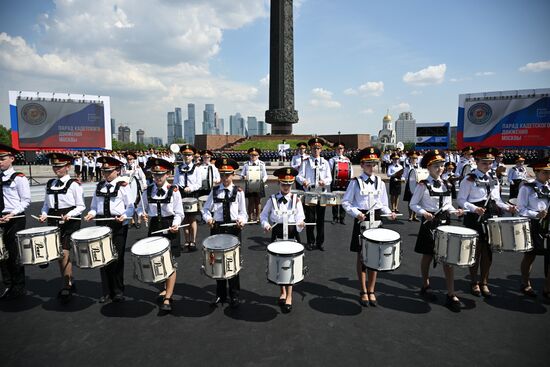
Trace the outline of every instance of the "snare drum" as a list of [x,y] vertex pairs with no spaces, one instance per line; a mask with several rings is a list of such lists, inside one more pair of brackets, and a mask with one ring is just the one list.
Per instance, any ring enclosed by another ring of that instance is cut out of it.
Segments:
[[3,229],[0,228],[0,262],[9,258],[9,253],[5,244],[3,240]]
[[63,252],[60,235],[60,229],[55,226],[47,226],[45,227],[40,227],[30,228],[19,231],[16,233],[19,257],[19,261],[21,265],[36,265],[48,263],[63,256]]
[[77,267],[82,268],[96,268],[105,266],[117,259],[118,257],[116,250],[112,241],[112,232],[111,228],[104,226],[92,226],[75,231],[71,236],[72,250],[72,257]]
[[199,210],[199,206],[198,199],[189,197],[185,197],[183,198],[182,199],[182,203],[183,209],[185,213],[189,213],[198,212]]
[[327,193],[321,193],[320,195],[319,202],[320,206],[333,206],[337,205],[336,202],[336,195],[333,193],[329,193],[331,192]]
[[401,238],[399,233],[392,230],[381,228],[376,228],[374,229],[369,229],[363,232],[361,237],[362,247],[362,259],[365,266],[370,269],[380,271],[392,271],[397,269],[401,263],[401,251],[400,247],[401,243]]
[[438,227],[435,232],[435,240],[434,255],[437,261],[450,265],[461,267],[470,267],[474,265],[475,261],[475,253],[478,236],[478,232],[472,229],[458,226],[443,225]]
[[302,281],[304,278],[304,246],[294,241],[278,241],[268,245],[267,250],[267,267],[266,272],[268,281],[280,285],[292,285]]
[[167,238],[158,236],[153,236],[141,240],[135,243],[131,249],[131,253],[134,265],[134,274],[137,279],[143,282],[150,283],[156,283],[164,281],[170,277],[174,273],[175,269],[170,248],[170,242]]
[[304,195],[304,204],[310,206],[316,206],[318,203],[319,197],[319,193],[313,192],[305,192]]
[[258,166],[248,166],[245,187],[247,193],[261,193],[261,185],[263,185],[261,178],[261,168],[258,164]]
[[203,261],[202,270],[205,275],[214,279],[229,279],[235,277],[241,269],[240,243],[237,236],[226,234],[218,234],[207,237],[203,242]]
[[526,252],[533,249],[531,241],[529,219],[524,217],[500,217],[496,218],[489,218],[487,223],[488,237],[488,241],[493,251],[500,252],[504,251],[517,252]]
[[203,195],[198,198],[198,209],[200,212],[204,206],[208,198],[208,195]]
[[335,205],[341,205],[343,200],[344,194],[345,196],[345,191],[335,191],[331,192],[335,195]]

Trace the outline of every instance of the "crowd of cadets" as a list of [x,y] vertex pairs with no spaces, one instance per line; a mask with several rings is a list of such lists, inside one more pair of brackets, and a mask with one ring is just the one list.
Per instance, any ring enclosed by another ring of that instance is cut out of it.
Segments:
[[[404,200],[409,202],[409,221],[422,221],[414,251],[423,254],[420,266],[422,281],[420,294],[434,299],[429,280],[429,266],[434,256],[434,240],[431,233],[437,226],[448,223],[450,212],[462,217],[466,208],[464,225],[480,233],[480,244],[476,249],[476,263],[470,270],[472,295],[490,297],[489,280],[491,252],[480,220],[509,211],[530,218],[534,250],[525,254],[521,264],[522,292],[530,296],[536,295],[530,284],[529,275],[536,255],[547,253],[543,243],[548,236],[548,215],[550,164],[548,158],[530,163],[536,177],[528,182],[522,156],[515,157],[515,166],[506,171],[502,162],[504,155],[493,148],[475,150],[467,146],[458,154],[435,150],[405,153],[399,151],[382,153],[374,147],[363,149],[353,157],[359,162],[362,173],[349,181],[346,187],[334,187],[334,166],[339,162],[349,162],[344,144],[336,144],[328,161],[322,154],[326,142],[318,137],[298,144],[296,153],[290,161],[290,166],[274,171],[279,180],[279,192],[267,198],[263,210],[261,206],[267,174],[260,149],[251,148],[240,174],[244,180],[252,166],[260,166],[260,192],[251,192],[232,183],[239,164],[231,157],[220,157],[212,164],[213,152],[199,151],[188,143],[180,147],[181,161],[171,152],[160,151],[80,154],[48,153],[48,158],[55,174],[46,186],[44,203],[39,220],[60,227],[64,256],[58,261],[63,285],[57,297],[66,303],[76,290],[69,258],[69,239],[71,234],[80,228],[80,222],[67,219],[82,216],[87,222],[99,218],[113,218],[101,223],[111,228],[113,241],[118,253],[118,259],[101,269],[102,295],[99,302],[120,302],[124,300],[124,257],[129,220],[135,215],[149,223],[149,235],[155,230],[169,228],[165,236],[171,241],[173,249],[196,250],[197,219],[202,219],[211,229],[211,234],[229,233],[241,238],[243,228],[249,219],[260,222],[266,232],[272,231],[272,241],[282,237],[282,224],[281,210],[292,214],[288,236],[300,242],[299,233],[306,227],[306,249],[325,250],[324,221],[326,207],[319,205],[303,205],[299,197],[290,191],[293,184],[300,190],[322,193],[339,189],[345,191],[341,206],[332,208],[333,224],[345,224],[343,212],[354,218],[349,251],[356,252],[361,306],[376,306],[375,285],[378,272],[366,268],[361,259],[360,226],[371,210],[378,221],[383,213],[392,220],[396,218],[402,185],[405,180]],[[0,201],[2,236],[10,256],[0,263],[5,287],[0,298],[16,298],[25,293],[24,268],[17,263],[16,232],[25,228],[26,220],[23,215],[30,203],[29,182],[25,176],[13,169],[14,157],[19,152],[3,144],[0,148],[0,161],[3,195]],[[237,276],[227,281],[218,279],[213,306],[227,301],[233,308],[239,305],[240,280]],[[456,312],[461,308],[454,289],[453,270],[452,266],[443,266],[447,285],[447,305]],[[158,297],[161,310],[170,312],[176,272],[166,281]],[[86,214],[80,182],[93,176],[96,180],[100,179],[92,199],[90,210]],[[196,198],[201,195],[209,195],[202,211],[192,213],[182,210],[182,202],[189,197]],[[280,292],[279,303],[283,312],[291,312],[292,286],[282,286]],[[500,186],[506,179],[511,185],[511,198],[520,196],[518,201],[505,203],[500,196]],[[389,180],[389,199],[384,181],[373,172],[380,163]],[[422,180],[408,180],[422,168],[429,174]],[[549,299],[550,279],[548,275],[543,292],[543,298]],[[179,225],[188,224],[185,229],[184,242],[180,244]],[[77,179],[69,177],[69,169],[74,163]],[[460,209],[455,209],[452,204],[453,197],[457,199]],[[175,173],[172,185],[167,180],[171,171]],[[137,185],[136,194],[132,195],[132,181]],[[207,172],[209,184],[205,185],[203,171]],[[136,180],[122,179],[127,175]]]

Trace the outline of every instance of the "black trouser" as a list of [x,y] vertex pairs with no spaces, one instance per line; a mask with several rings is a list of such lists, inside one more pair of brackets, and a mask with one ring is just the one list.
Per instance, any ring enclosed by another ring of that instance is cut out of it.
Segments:
[[101,268],[100,272],[101,276],[103,295],[105,296],[109,295],[111,298],[117,295],[122,295],[124,291],[124,262],[125,246],[128,229],[128,225],[112,220],[113,221],[101,222],[97,222],[112,228],[112,240],[118,255],[118,258],[109,264]]
[[332,213],[333,219],[339,220],[342,221],[344,220],[346,213],[344,209],[343,209],[341,205],[335,205],[333,206],[332,207]]
[[96,166],[95,174],[95,178],[98,183],[101,179],[101,172],[100,168]]
[[82,166],[81,172],[82,176],[82,181],[87,181],[88,175],[88,167],[86,166]]
[[[238,273],[234,278],[228,279],[216,280],[216,296],[221,298],[224,301],[227,297],[227,283],[229,288],[229,295],[231,299],[236,299],[239,297],[240,289],[240,279]],[[239,238],[239,242],[241,242],[241,229],[236,226],[226,226],[222,227],[218,225],[222,223],[216,223],[214,227],[211,230],[211,235],[220,234],[229,234],[237,236]]]
[[8,222],[0,225],[0,227],[3,231],[2,237],[9,255],[8,259],[0,262],[0,267],[4,284],[6,288],[24,289],[25,285],[25,277],[24,266],[20,265],[18,261],[19,255],[16,237],[16,233],[21,230],[25,229],[26,223],[26,218],[20,218],[12,219]]
[[[174,216],[163,217],[153,216],[155,217],[150,217],[149,222],[148,237],[153,236],[152,232],[165,229],[171,226],[173,221]],[[172,254],[178,258],[181,254],[181,250],[180,246],[179,233],[173,233],[169,232],[165,234],[161,233],[155,235],[160,236],[167,238],[170,242]]]
[[[283,228],[282,223],[278,223],[280,224],[278,225],[272,229],[272,233],[271,240],[273,242],[277,240],[282,240],[283,238]],[[290,240],[295,239],[297,242],[301,242],[300,239],[299,233],[296,228],[296,225],[289,225],[288,228],[288,240]]]
[[[314,206],[309,206],[305,205],[304,208],[306,222],[309,223],[315,222],[316,224],[315,228],[312,226],[307,226],[306,228],[307,244],[313,244],[322,245],[324,242],[324,227],[325,211],[326,207],[318,205]],[[315,229],[317,232],[317,239],[314,233]]]

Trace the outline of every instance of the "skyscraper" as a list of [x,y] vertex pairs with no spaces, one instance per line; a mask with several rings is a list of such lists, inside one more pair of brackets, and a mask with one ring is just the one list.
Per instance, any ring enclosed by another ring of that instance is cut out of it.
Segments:
[[167,140],[168,144],[172,144],[174,142],[175,138],[175,112],[168,112],[167,115]]
[[136,131],[136,143],[139,144],[144,144],[144,130],[140,129]]
[[184,137],[185,141],[191,144],[194,144],[195,140],[195,105],[193,104],[188,104],[187,108],[188,110],[188,118],[184,123]]
[[223,135],[224,133],[224,119],[218,117],[217,113],[215,113],[215,124],[212,130],[211,134],[218,135]]
[[213,133],[214,128],[215,124],[215,118],[214,104],[205,104],[205,109],[203,112],[203,129],[202,133],[208,135],[212,135]]
[[116,135],[115,124],[115,119],[111,118],[111,137],[114,139],[116,139],[117,133]]
[[247,120],[248,132],[248,136],[252,136],[259,135],[258,128],[258,123],[256,117],[252,116],[248,116]]
[[177,107],[175,109],[174,134],[174,140],[180,140],[180,142],[183,138],[183,130],[182,117],[182,113],[181,108]]
[[263,121],[258,121],[258,135],[267,135],[267,124]]
[[231,115],[230,118],[230,131],[229,131],[231,135],[238,135],[245,136],[246,134],[246,128],[244,119],[239,112],[234,115]]
[[416,121],[413,117],[411,112],[402,112],[399,116],[395,123],[396,141],[400,141],[404,143],[412,143],[416,142]]
[[120,125],[118,128],[118,139],[119,141],[124,143],[128,143],[131,141],[130,138],[131,130],[129,127]]

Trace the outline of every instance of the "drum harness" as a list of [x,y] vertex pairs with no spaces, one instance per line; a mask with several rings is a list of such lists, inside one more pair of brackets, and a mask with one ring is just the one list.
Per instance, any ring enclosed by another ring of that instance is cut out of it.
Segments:
[[[277,200],[276,198],[276,194],[271,196],[272,205],[274,209],[273,211],[277,216],[282,217],[283,223],[282,222],[283,228],[283,240],[288,240],[288,235],[289,217],[296,214],[297,210],[296,211],[297,195],[291,193],[291,199],[292,205],[290,210],[288,210],[287,203],[287,199],[283,196]],[[279,208],[279,203],[283,203],[284,209]]]
[[[48,215],[59,215],[63,216],[75,208],[75,206],[64,208],[59,209],[59,194],[67,194],[68,190],[73,182],[79,182],[75,179],[70,179],[65,183],[59,179],[51,179],[47,182],[46,189],[46,193],[54,196],[54,207],[49,209]],[[64,222],[58,219],[54,219],[54,222],[57,222],[57,224],[63,224]]]
[[[99,197],[103,197],[103,217],[111,217],[110,206],[110,197],[116,197],[121,186],[127,183],[123,181],[119,181],[115,183],[113,192],[110,192],[110,188],[114,186],[112,183],[105,181],[101,181],[97,186],[95,195]],[[104,188],[106,188],[106,192],[100,191]]]
[[[439,179],[432,184],[425,180],[421,181],[421,183],[425,184],[429,194],[430,198],[438,198],[438,209],[435,213],[431,213],[434,217],[429,225],[426,220],[422,223],[429,229],[432,238],[435,242],[436,231],[439,225],[446,224],[448,219],[449,218],[442,217],[448,213],[443,211],[443,202],[445,197],[451,197],[451,189],[450,184],[446,180]],[[442,186],[446,186],[446,191],[441,192],[437,192],[432,189],[437,188]],[[437,264],[437,260],[435,256],[433,258],[433,268],[436,268]]]
[[[223,223],[227,223],[231,222],[230,204],[236,201],[238,188],[237,186],[234,186],[232,190],[231,197],[229,195],[230,190],[223,187],[223,185],[219,185],[216,189],[217,194],[220,190],[224,190],[224,198],[218,198],[216,194],[213,200],[214,203],[222,203],[223,215]],[[216,222],[216,224],[220,224]]]
[[[3,181],[2,178],[4,176],[4,172],[0,173],[0,180],[2,180],[1,185],[2,189],[2,191],[4,186],[9,186],[14,181],[17,176],[23,176],[25,175],[21,172],[14,172],[7,180]],[[0,215],[3,214],[3,210],[5,209],[4,195],[2,195],[0,199]],[[24,214],[22,213],[18,213],[18,215],[20,214]]]
[[[362,222],[362,229],[372,229],[377,228],[381,225],[381,221],[375,221],[375,211],[374,206],[372,202],[374,197],[379,198],[381,195],[381,189],[382,185],[379,185],[380,177],[371,175],[367,180],[373,182],[375,189],[374,191],[368,190],[365,182],[359,177],[354,177],[360,189],[360,194],[367,197],[369,210],[361,210],[362,213],[367,215],[368,219]],[[361,239],[361,232],[359,235],[359,239]],[[374,177],[374,180],[371,178]]]
[[[161,204],[166,203],[164,204],[170,203],[175,187],[176,186],[171,185],[167,187],[167,192],[162,188],[157,188],[157,200],[152,197],[152,190],[155,185],[153,184],[147,187],[147,197],[148,203],[156,204],[157,210],[157,221],[161,222],[162,215],[161,208]],[[167,195],[163,198],[158,198],[164,195],[165,194]]]
[[180,188],[182,191],[182,193],[185,193],[184,189],[187,187],[188,187],[188,175],[192,175],[193,174],[196,167],[197,166],[193,163],[191,163],[192,167],[190,169],[188,164],[186,169],[183,168],[183,164],[179,165],[178,168],[180,175],[183,175],[184,177],[184,186],[180,186]]

